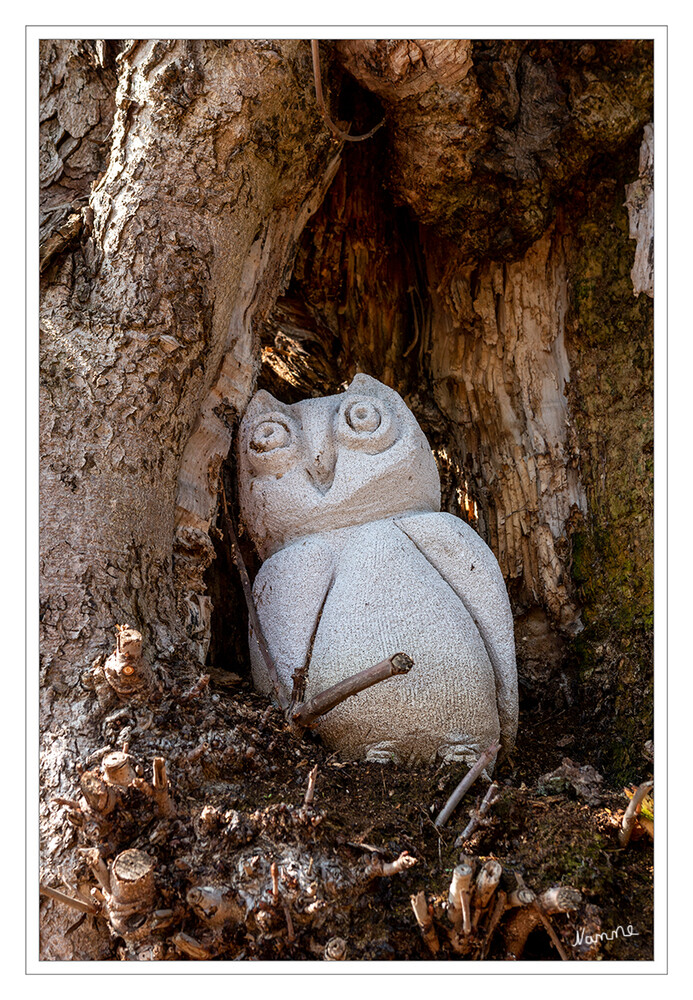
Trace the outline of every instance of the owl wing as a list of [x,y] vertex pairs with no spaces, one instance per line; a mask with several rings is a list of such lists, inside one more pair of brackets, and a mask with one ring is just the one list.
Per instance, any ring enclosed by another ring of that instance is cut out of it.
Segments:
[[495,674],[497,702],[503,748],[510,751],[515,740],[518,718],[518,691],[513,622],[506,586],[498,562],[489,547],[469,525],[453,515],[441,512],[417,514],[396,518],[395,522],[456,593],[476,624],[485,646]]
[[[319,536],[308,536],[284,548],[264,562],[253,585],[253,594],[261,626],[281,683],[290,697],[293,689],[293,676],[296,670],[307,666],[312,646],[333,578],[334,557],[328,542]],[[255,638],[251,630],[250,649],[255,683],[263,693],[274,694],[272,684]]]

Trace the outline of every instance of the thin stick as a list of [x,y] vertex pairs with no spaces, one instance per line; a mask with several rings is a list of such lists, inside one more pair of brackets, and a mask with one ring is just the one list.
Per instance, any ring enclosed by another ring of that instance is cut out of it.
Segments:
[[359,136],[354,136],[340,130],[330,117],[326,107],[323,93],[321,77],[318,40],[311,40],[311,50],[313,62],[314,80],[318,110],[335,137],[345,141],[358,142],[369,138],[383,126],[384,119],[368,132]]
[[467,774],[455,789],[436,819],[434,826],[443,827],[465,794],[490,762],[494,759],[500,748],[500,744],[494,741],[481,755]]
[[223,479],[220,484],[222,501],[222,510],[226,531],[236,566],[238,570],[252,628],[281,708],[285,711],[289,704],[289,700],[282,687],[261,626],[252,594],[252,590],[247,570],[228,509]]
[[619,842],[622,847],[626,847],[631,838],[632,833],[642,801],[654,785],[654,781],[647,781],[639,786],[630,801],[623,818],[621,828],[619,832]]
[[414,666],[414,662],[406,653],[397,653],[392,656],[330,687],[297,707],[292,716],[293,721],[306,728],[310,727],[317,719],[350,697],[380,682],[396,675],[405,674]]
[[41,882],[39,886],[40,894],[62,903],[70,907],[86,914],[95,915],[100,912],[98,908],[91,903],[76,899],[69,895],[60,891],[47,886]]
[[465,829],[455,842],[454,847],[460,847],[473,834],[478,826],[498,797],[499,787],[495,782],[490,785],[478,810],[474,810],[470,813],[471,818]]

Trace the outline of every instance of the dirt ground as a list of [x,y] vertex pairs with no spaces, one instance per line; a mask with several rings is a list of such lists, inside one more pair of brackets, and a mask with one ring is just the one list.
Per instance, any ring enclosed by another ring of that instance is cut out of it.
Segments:
[[[432,822],[463,775],[463,766],[405,768],[343,761],[326,751],[314,734],[295,735],[278,710],[253,691],[249,680],[213,670],[210,685],[198,696],[184,701],[175,687],[165,694],[146,728],[120,715],[105,736],[119,749],[124,736],[137,772],[146,774],[153,756],[164,753],[176,809],[175,819],[159,819],[150,802],[133,789],[127,790],[102,855],[137,847],[157,859],[158,906],[172,911],[167,930],[155,932],[151,958],[167,960],[323,960],[327,943],[336,936],[345,944],[347,961],[432,960],[414,917],[409,898],[423,890],[441,929],[452,872],[462,854],[454,842],[489,785],[482,776],[441,831]],[[616,831],[628,800],[623,789],[591,774],[586,794],[563,780],[540,781],[567,759],[583,769],[596,754],[578,720],[565,711],[556,717],[521,718],[519,740],[511,758],[500,763],[494,776],[502,790],[487,823],[464,844],[464,854],[478,865],[491,858],[501,862],[508,891],[516,873],[538,894],[553,886],[570,886],[583,894],[580,912],[553,916],[552,923],[570,958],[582,960],[644,960],[653,958],[653,851],[650,837],[643,836],[621,849]],[[198,886],[226,886],[235,916],[222,925],[190,903]],[[531,933],[521,959],[556,961],[559,957],[542,926]],[[400,874],[374,878],[374,864],[395,859],[406,851],[417,863]],[[581,923],[588,933],[632,928],[632,934],[573,948]],[[450,948],[442,930],[436,961],[467,960]],[[310,770],[318,765],[314,804],[308,811],[303,805]],[[507,958],[501,932],[492,939],[487,961]],[[133,952],[116,937],[113,956],[132,957]],[[194,954],[182,946],[190,937],[201,950]],[[641,781],[649,777],[651,766],[644,760]]]

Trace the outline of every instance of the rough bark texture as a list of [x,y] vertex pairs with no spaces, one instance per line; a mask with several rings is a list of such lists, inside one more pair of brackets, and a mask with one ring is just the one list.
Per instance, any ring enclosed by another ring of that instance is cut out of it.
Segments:
[[[79,796],[79,772],[98,748],[139,741],[141,754],[179,753],[179,785],[200,734],[224,725],[204,694],[204,711],[171,707],[204,669],[247,670],[244,612],[232,562],[213,528],[222,466],[233,481],[232,441],[239,416],[257,383],[288,401],[334,392],[360,369],[395,387],[417,415],[434,449],[443,480],[445,508],[467,519],[494,549],[513,601],[524,714],[571,710],[594,735],[591,760],[619,776],[636,774],[651,725],[652,529],[652,74],[651,43],[431,40],[322,42],[323,78],[332,118],[360,133],[385,116],[386,126],[363,144],[336,144],[315,109],[309,44],[304,41],[44,41],[41,51],[41,661],[43,878],[71,893],[92,879],[75,853],[75,832],[52,798]],[[90,662],[111,652],[116,624],[141,630],[157,697],[130,710],[104,689]],[[47,958],[112,957],[112,945],[90,920],[66,935],[74,916],[54,902],[43,903],[43,949]],[[121,829],[116,848],[145,848]],[[179,949],[191,948],[178,915]],[[203,794],[190,777],[190,795]]]
[[[41,584],[43,724],[51,747],[42,781],[47,795],[59,794],[66,779],[60,764],[78,730],[85,736],[94,723],[84,717],[80,675],[94,657],[108,648],[116,623],[137,624],[159,663],[204,662],[210,613],[201,578],[214,553],[207,531],[213,514],[219,467],[230,446],[232,420],[250,396],[257,356],[250,322],[269,307],[287,276],[296,239],[338,163],[338,153],[304,96],[312,75],[309,55],[303,42],[127,42],[116,56],[117,91],[113,94],[114,71],[98,69],[91,43],[44,43],[42,112],[47,149],[60,133],[59,156],[76,139],[89,146],[92,175],[74,194],[76,209],[99,166],[108,165],[91,191],[81,227],[72,244],[45,268],[41,302]],[[62,176],[50,156],[42,164],[47,212],[64,193],[70,158],[65,156]],[[110,107],[114,107],[108,150],[103,145]]]

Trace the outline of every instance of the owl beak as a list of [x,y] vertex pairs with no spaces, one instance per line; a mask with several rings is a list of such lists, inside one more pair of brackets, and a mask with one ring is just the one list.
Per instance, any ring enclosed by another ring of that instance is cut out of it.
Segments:
[[330,489],[334,480],[336,461],[336,455],[333,448],[326,447],[314,455],[312,466],[307,466],[305,471],[314,488],[324,496]]

